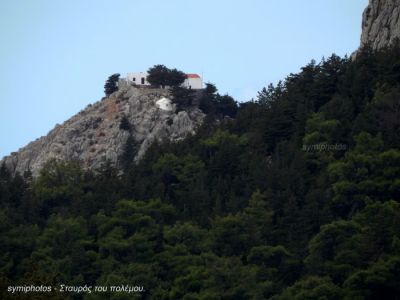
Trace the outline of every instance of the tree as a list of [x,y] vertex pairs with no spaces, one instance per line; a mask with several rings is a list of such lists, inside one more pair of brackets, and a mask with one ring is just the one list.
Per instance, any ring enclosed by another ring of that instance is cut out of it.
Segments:
[[231,96],[227,95],[222,95],[224,96],[217,96],[217,113],[218,113],[223,116],[235,117],[238,109],[237,105],[235,101]]
[[211,114],[215,113],[216,109],[216,105],[217,89],[215,85],[211,83],[207,83],[206,82],[204,91],[200,99],[199,104],[199,108],[206,114]]
[[271,82],[266,89],[265,87],[260,91],[262,92],[258,92],[257,98],[257,102],[263,105],[270,106],[270,105],[281,97],[283,93],[283,89],[282,82],[280,80],[275,88]]
[[301,300],[305,299],[316,300],[318,299],[335,300],[343,299],[343,293],[341,289],[333,283],[329,277],[321,277],[311,276],[303,279],[297,282],[292,286],[284,290],[282,294],[281,294],[271,299],[278,300]]
[[399,86],[392,87],[386,84],[376,89],[373,100],[367,105],[361,115],[357,118],[356,127],[358,131],[365,131],[375,135],[381,132],[385,146],[395,147],[400,148],[400,135],[399,131],[400,127],[400,104],[398,100],[400,96],[400,90]]
[[124,170],[126,171],[132,164],[134,160],[134,158],[138,150],[138,145],[136,141],[132,135],[130,135],[127,140],[124,146],[123,151],[121,158],[121,162]]
[[171,87],[177,87],[181,85],[185,81],[186,77],[185,73],[174,68],[174,69],[169,70],[168,76],[167,79],[167,85]]
[[347,289],[348,299],[397,299],[400,292],[399,284],[400,277],[398,271],[400,267],[400,258],[397,256],[391,256],[387,259],[381,260],[373,264],[368,269],[359,271],[353,275],[344,283],[344,287]]
[[120,76],[121,75],[117,73],[110,76],[109,77],[106,82],[104,86],[104,90],[107,97],[108,96],[118,90],[118,81]]
[[119,128],[122,130],[130,131],[129,130],[131,129],[131,125],[127,117],[125,116],[123,116],[120,122]]
[[249,201],[248,205],[243,211],[242,218],[244,219],[247,228],[253,230],[253,238],[258,242],[267,241],[272,230],[272,220],[273,212],[270,207],[269,202],[266,195],[257,190],[257,191],[253,193]]
[[50,159],[43,166],[38,177],[31,186],[36,208],[40,213],[41,216],[47,218],[53,213],[65,209],[64,205],[69,205],[71,210],[78,210],[81,206],[76,203],[81,203],[81,199],[83,195],[84,177],[83,171],[77,161],[72,161],[68,162],[58,161],[54,159]]
[[336,214],[343,217],[350,216],[363,207],[370,201],[385,201],[388,199],[398,199],[398,190],[399,182],[398,175],[400,171],[399,165],[400,157],[400,151],[396,149],[389,149],[384,152],[384,144],[380,133],[375,137],[366,132],[362,132],[354,137],[356,145],[352,150],[346,152],[345,157],[328,165],[327,170],[332,182],[332,189],[333,193],[332,206]]
[[193,90],[177,86],[172,86],[174,87],[171,87],[170,91],[173,97],[173,101],[176,105],[177,109],[177,111],[180,111],[191,106],[193,102],[194,97],[194,93]]
[[97,267],[93,263],[97,258],[97,253],[91,250],[93,244],[93,240],[89,234],[86,221],[82,216],[74,218],[65,218],[58,215],[52,215],[48,220],[45,228],[41,234],[36,240],[36,250],[32,252],[32,260],[37,263],[38,269],[38,274],[47,274],[56,271],[62,282],[69,282],[77,284],[81,284],[86,281],[92,281],[96,274]]
[[179,86],[185,81],[186,76],[183,72],[176,69],[170,69],[163,65],[156,65],[151,67],[148,71],[147,81],[153,86],[165,88],[166,86],[173,87]]
[[166,77],[168,76],[168,72],[169,70],[166,66],[162,65],[156,65],[152,67],[146,72],[148,72],[147,81],[152,85],[159,87],[159,86],[164,87],[166,84]]

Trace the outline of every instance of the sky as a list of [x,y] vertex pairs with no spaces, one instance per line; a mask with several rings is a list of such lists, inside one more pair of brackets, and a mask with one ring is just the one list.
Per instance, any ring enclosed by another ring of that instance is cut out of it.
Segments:
[[215,83],[221,95],[227,93],[239,101],[247,101],[255,97],[262,88],[298,71],[313,59],[319,60],[334,53],[341,56],[352,53],[359,45],[361,30],[361,16],[369,0],[200,0],[84,0],[0,0],[0,158],[36,139],[48,133],[57,123],[61,123],[104,95],[104,82],[110,74],[119,73],[123,76],[128,72],[144,71],[156,64],[163,64],[170,68],[176,68],[188,73],[197,73],[203,76],[205,82]]

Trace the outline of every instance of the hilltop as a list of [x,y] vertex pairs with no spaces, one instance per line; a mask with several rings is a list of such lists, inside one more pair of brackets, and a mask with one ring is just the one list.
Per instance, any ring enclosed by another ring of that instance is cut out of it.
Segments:
[[[146,150],[153,141],[161,141],[165,140],[174,141],[182,139],[189,134],[193,134],[196,128],[201,125],[205,115],[200,109],[193,107],[178,112],[172,101],[172,96],[168,89],[160,89],[147,87],[143,88],[125,84],[116,92],[89,106],[60,125],[56,125],[48,134],[30,143],[2,160],[12,173],[18,172],[22,174],[29,170],[36,176],[46,161],[52,159],[68,161],[76,160],[85,168],[97,168],[107,160],[116,166],[120,165],[125,146],[130,136],[133,148],[132,160],[137,160],[142,157]],[[120,126],[123,119],[127,124]],[[170,109],[164,106],[169,105]]]

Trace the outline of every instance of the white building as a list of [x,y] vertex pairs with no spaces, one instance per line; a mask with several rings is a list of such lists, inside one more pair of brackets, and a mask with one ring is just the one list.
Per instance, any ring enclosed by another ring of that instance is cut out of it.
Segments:
[[[191,89],[202,89],[203,87],[203,82],[201,77],[197,74],[185,74],[186,78],[182,85],[184,87]],[[126,80],[135,84],[140,85],[150,85],[148,81],[147,82],[147,77],[148,73],[146,72],[133,72],[131,73],[127,73]]]
[[128,82],[132,82],[138,85],[150,85],[147,81],[147,77],[148,73],[146,72],[137,72],[133,73],[127,73],[127,74],[126,78]]
[[190,89],[201,89],[203,88],[203,84],[202,79],[198,74],[185,74],[186,76],[186,78],[182,85],[183,86]]

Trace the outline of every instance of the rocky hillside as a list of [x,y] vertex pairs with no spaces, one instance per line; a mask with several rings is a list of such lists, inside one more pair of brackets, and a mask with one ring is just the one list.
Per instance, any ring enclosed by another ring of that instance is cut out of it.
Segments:
[[369,0],[369,4],[364,11],[362,23],[361,47],[369,42],[373,49],[377,50],[391,44],[396,38],[400,38],[400,0]]
[[[56,126],[46,135],[30,143],[2,160],[12,172],[23,172],[30,169],[34,175],[37,175],[44,163],[52,158],[66,160],[79,160],[85,168],[95,168],[100,166],[105,160],[109,160],[117,166],[120,162],[124,147],[129,136],[132,136],[136,144],[136,151],[135,160],[139,159],[153,141],[167,139],[175,141],[184,138],[187,134],[192,133],[202,122],[205,115],[197,108],[186,111],[177,112],[174,106],[170,101],[169,91],[161,89],[137,88],[130,86],[124,86],[118,91],[86,108],[62,124]],[[121,121],[124,117],[126,123],[121,127]]]

